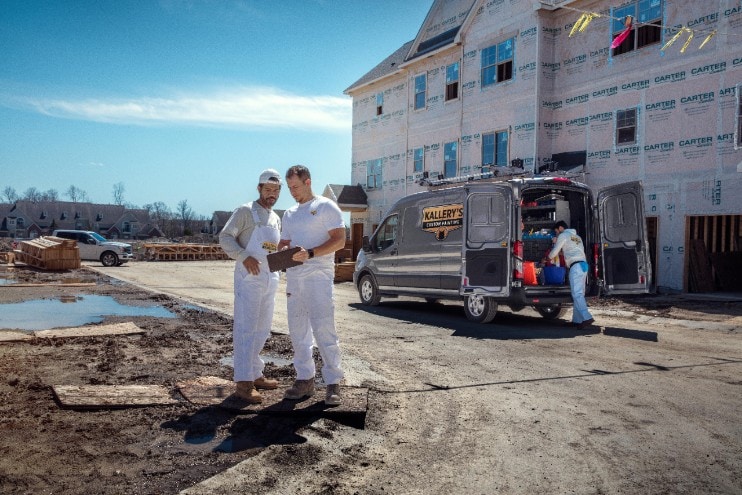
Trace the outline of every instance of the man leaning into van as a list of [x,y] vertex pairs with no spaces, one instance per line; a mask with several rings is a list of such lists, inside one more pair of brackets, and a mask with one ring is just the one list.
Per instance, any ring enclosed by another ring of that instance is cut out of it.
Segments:
[[551,251],[543,261],[547,261],[558,256],[562,250],[569,273],[570,288],[573,301],[573,312],[571,325],[582,329],[592,324],[594,320],[588,308],[585,296],[585,288],[588,269],[583,241],[574,229],[570,229],[565,221],[559,221],[554,226],[557,236],[555,244]]

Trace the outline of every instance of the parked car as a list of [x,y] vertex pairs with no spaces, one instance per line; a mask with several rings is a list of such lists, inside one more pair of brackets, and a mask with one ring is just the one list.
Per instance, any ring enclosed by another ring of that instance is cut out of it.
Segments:
[[571,301],[569,282],[563,270],[554,270],[561,276],[550,278],[551,269],[543,268],[544,279],[535,277],[535,267],[552,247],[552,228],[556,221],[565,220],[585,241],[589,268],[586,295],[648,293],[651,283],[651,268],[645,228],[642,185],[637,182],[616,185],[600,191],[597,196],[585,185],[564,177],[544,178],[516,179],[494,183],[473,183],[417,193],[401,199],[391,208],[372,236],[364,239],[363,251],[359,253],[353,278],[363,305],[377,305],[382,297],[415,296],[433,302],[439,299],[463,300],[465,313],[469,320],[486,323],[494,318],[499,304],[507,304],[515,311],[531,305],[546,319],[557,318]]
[[59,238],[76,240],[80,253],[80,260],[99,260],[103,265],[108,267],[122,264],[133,259],[132,248],[130,244],[120,242],[110,241],[106,239],[98,233],[92,231],[72,230],[54,230],[52,235]]

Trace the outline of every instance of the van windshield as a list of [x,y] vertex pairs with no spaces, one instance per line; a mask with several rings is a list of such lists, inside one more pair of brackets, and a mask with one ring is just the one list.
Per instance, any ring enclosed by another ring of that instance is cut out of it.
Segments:
[[95,232],[91,232],[90,235],[98,241],[101,242],[105,242],[108,240],[99,234]]

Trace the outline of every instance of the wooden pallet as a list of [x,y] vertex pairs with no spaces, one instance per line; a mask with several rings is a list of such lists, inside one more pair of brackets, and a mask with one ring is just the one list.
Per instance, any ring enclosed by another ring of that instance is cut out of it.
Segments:
[[177,261],[200,260],[228,260],[229,257],[218,244],[192,244],[174,243],[170,244],[162,243],[143,243],[144,255],[144,259],[148,261]]

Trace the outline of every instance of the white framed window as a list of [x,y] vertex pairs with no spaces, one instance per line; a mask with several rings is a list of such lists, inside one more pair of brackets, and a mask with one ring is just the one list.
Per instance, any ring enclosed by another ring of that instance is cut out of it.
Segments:
[[502,167],[508,165],[508,150],[509,132],[506,130],[482,133],[482,164],[483,170],[485,167],[496,166]]
[[447,66],[446,69],[446,88],[445,101],[453,100],[458,98],[459,84],[459,63],[457,62]]
[[414,172],[420,172],[424,171],[424,148],[420,147],[413,150],[413,154]]
[[384,95],[383,92],[380,92],[376,94],[376,115],[379,116],[383,114]]
[[513,62],[515,38],[511,38],[502,42],[483,49],[481,53],[481,85],[484,87],[512,79],[513,75]]
[[637,108],[628,108],[630,109],[618,110],[616,112],[616,144],[619,145],[632,144],[637,142]]
[[372,160],[367,161],[367,189],[371,189],[380,188],[382,184],[382,159],[378,159]]
[[661,25],[664,0],[636,0],[623,6],[614,9],[612,16],[612,39],[616,38],[626,29],[625,20],[627,16],[632,16],[634,27],[629,33],[628,37],[616,48],[612,50],[612,55],[618,55],[642,48],[661,41],[662,31]]
[[427,74],[422,74],[415,77],[414,92],[415,90],[414,101],[414,110],[424,109],[426,105],[426,98]]
[[449,178],[456,177],[457,173],[457,147],[458,141],[446,143],[444,145],[444,177]]

